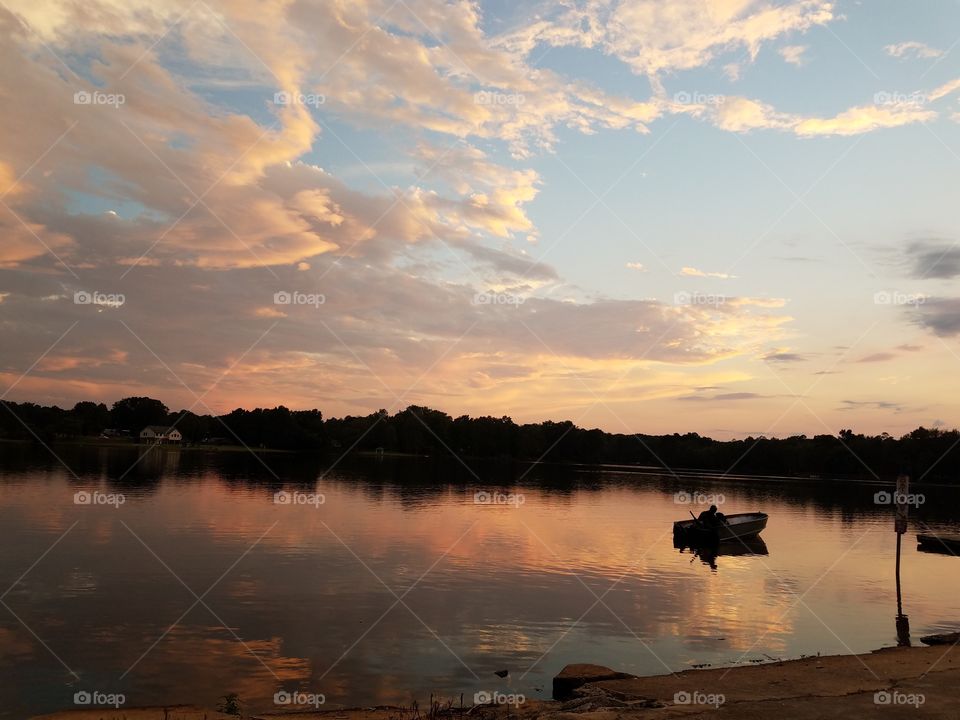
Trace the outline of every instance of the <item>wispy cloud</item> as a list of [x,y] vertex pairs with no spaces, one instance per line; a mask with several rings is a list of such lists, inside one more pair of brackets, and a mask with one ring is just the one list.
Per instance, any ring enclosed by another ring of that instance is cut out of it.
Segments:
[[538,45],[596,47],[624,62],[636,73],[650,76],[702,67],[727,51],[740,51],[752,60],[756,58],[762,46],[780,37],[805,31],[815,26],[826,25],[835,19],[833,3],[826,0],[801,0],[776,6],[738,3],[724,6],[707,6],[699,0],[672,0],[668,3],[620,3],[613,0],[593,0],[583,4],[557,6],[534,21],[504,37],[503,42],[510,48],[526,53]]
[[807,356],[801,353],[785,351],[781,351],[777,352],[769,353],[763,356],[763,359],[768,362],[781,363],[791,363],[802,362],[808,360]]
[[739,392],[723,393],[710,396],[706,395],[691,395],[683,396],[677,399],[684,401],[705,402],[725,402],[761,399],[769,396],[767,396],[753,392],[743,391],[745,392]]
[[805,54],[809,48],[807,45],[790,45],[780,48],[779,53],[786,63],[800,67],[806,64],[807,60]]
[[887,45],[883,48],[890,57],[904,59],[913,58],[930,59],[940,57],[944,54],[944,51],[931,47],[924,43],[917,41],[906,41],[899,43]]
[[685,266],[680,269],[680,275],[690,277],[694,277],[728,279],[733,278],[737,276],[722,272],[712,272],[704,271],[693,267]]
[[883,362],[895,359],[897,357],[896,353],[888,352],[878,352],[860,358],[855,362],[862,363],[866,363]]
[[842,400],[841,405],[837,410],[846,411],[879,410],[891,410],[899,412],[905,408],[902,404],[894,401],[876,400]]

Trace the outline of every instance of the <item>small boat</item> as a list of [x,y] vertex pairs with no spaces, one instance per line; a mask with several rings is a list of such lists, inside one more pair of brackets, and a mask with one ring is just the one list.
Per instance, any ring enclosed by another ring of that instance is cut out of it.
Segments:
[[750,538],[757,536],[765,529],[768,519],[768,514],[760,512],[725,515],[723,523],[714,527],[708,526],[698,520],[693,519],[674,522],[673,530],[675,542],[680,541],[688,545],[705,544]]
[[927,552],[935,552],[943,554],[960,554],[960,534],[937,534],[929,533],[921,533],[917,534],[918,549]]

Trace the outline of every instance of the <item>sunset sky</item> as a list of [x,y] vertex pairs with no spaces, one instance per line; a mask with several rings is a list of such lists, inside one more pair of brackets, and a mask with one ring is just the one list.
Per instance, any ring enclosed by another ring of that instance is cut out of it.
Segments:
[[563,420],[616,432],[699,432],[719,438],[853,430],[899,434],[918,426],[960,425],[960,226],[960,4],[954,1],[577,0],[544,3],[345,0],[290,1],[3,0],[0,4],[0,393],[6,399],[64,405],[142,393],[199,413],[282,404],[338,416],[422,404],[456,414],[510,414],[516,421]]

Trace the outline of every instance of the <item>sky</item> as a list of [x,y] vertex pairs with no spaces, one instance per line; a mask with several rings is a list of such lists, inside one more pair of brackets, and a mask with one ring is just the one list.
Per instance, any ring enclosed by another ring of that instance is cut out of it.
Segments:
[[340,417],[423,404],[454,415],[509,415],[519,422],[565,420],[614,432],[699,432],[716,438],[889,431],[960,426],[960,313],[957,199],[960,159],[960,3],[802,0],[581,0],[549,3],[406,0],[283,1],[2,0],[0,7],[0,398],[61,405],[144,394],[201,414],[280,404]]

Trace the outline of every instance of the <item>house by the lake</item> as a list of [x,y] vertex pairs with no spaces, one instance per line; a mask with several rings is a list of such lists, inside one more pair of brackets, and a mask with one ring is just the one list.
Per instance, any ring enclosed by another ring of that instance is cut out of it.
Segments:
[[158,444],[174,442],[182,442],[182,436],[180,431],[173,427],[152,425],[144,428],[140,433],[140,440],[143,442],[150,442]]

